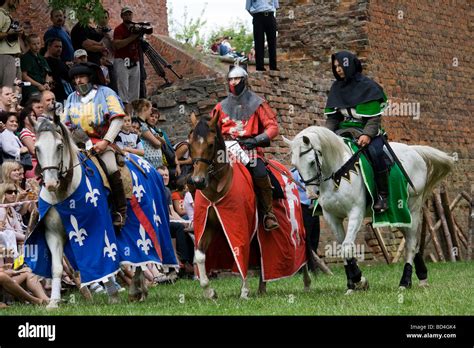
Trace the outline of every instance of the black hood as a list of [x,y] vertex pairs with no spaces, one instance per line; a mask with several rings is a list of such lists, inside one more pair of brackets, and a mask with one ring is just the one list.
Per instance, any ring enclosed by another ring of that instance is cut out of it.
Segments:
[[[355,107],[356,105],[375,100],[384,100],[384,93],[382,87],[374,81],[362,74],[362,65],[359,59],[352,53],[345,51],[341,51],[331,56],[332,70],[336,80],[331,87],[326,106],[328,108],[344,108]],[[334,63],[336,59],[344,71],[344,80],[337,75]]]

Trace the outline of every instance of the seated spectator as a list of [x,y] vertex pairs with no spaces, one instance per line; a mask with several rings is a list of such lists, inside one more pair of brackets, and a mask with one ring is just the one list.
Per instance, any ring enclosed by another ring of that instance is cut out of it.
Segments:
[[190,155],[190,140],[192,136],[192,129],[188,134],[187,140],[178,143],[174,146],[177,160],[180,166],[181,172],[180,177],[187,176],[192,172],[193,168],[193,164],[192,159]]
[[[131,131],[136,134],[139,135],[140,135],[140,121],[136,118],[138,117],[132,117],[131,120]],[[140,140],[141,142],[141,139]]]
[[5,125],[5,129],[0,135],[0,146],[2,150],[2,156],[3,160],[8,159],[12,159],[18,161],[20,160],[20,154],[26,153],[28,152],[28,148],[22,144],[20,140],[15,133],[18,129],[18,117],[16,113],[6,112],[0,112],[0,122],[3,122]]
[[216,38],[213,42],[210,48],[210,49],[213,54],[219,54],[219,47],[221,43],[222,39],[223,38]]
[[184,205],[184,198],[186,191],[186,184],[185,179],[187,178],[181,177],[177,180],[177,181],[175,190],[172,193],[171,197],[173,205],[173,207],[176,212],[182,219],[187,220],[188,220],[188,216],[186,215],[186,211]]
[[132,124],[130,116],[126,115],[124,119],[121,131],[118,134],[114,142],[126,153],[130,153],[135,154],[140,156],[144,156],[144,151],[143,146],[139,138],[138,134],[132,132]]
[[[13,184],[17,191],[18,191],[18,195],[16,197],[16,201],[19,202],[26,200],[28,200],[28,192],[23,185],[24,175],[24,170],[21,164],[18,162],[10,160],[5,160],[1,166],[2,180],[3,183]],[[28,212],[32,212],[35,207],[34,203],[26,203],[16,207],[17,212],[22,216]],[[33,179],[29,179],[28,182],[36,180]],[[30,191],[33,185],[29,185]]]
[[36,34],[32,34],[27,38],[27,42],[29,45],[29,51],[21,57],[22,80],[31,83],[31,86],[25,86],[22,91],[23,95],[23,102],[26,102],[32,94],[44,91],[50,89],[50,84],[52,81],[51,70],[45,58],[39,54],[41,46],[40,37]]
[[70,94],[74,91],[68,74],[70,68],[61,60],[62,44],[61,39],[57,38],[51,38],[46,42],[46,46],[47,50],[44,56],[50,67],[52,72],[51,74],[54,83],[51,90],[55,95],[59,101],[64,102]]
[[176,220],[174,221],[170,221],[170,233],[172,240],[172,242],[177,258],[180,262],[180,268],[187,274],[194,274],[193,262],[194,254],[194,244],[185,231],[185,224],[178,222],[183,220],[174,209],[171,197],[171,192],[168,187],[169,181],[169,174],[167,166],[162,166],[158,168],[158,172],[162,175],[165,186],[169,212],[170,216],[170,220]]
[[12,104],[14,93],[13,88],[10,86],[0,86],[0,111],[14,112]]
[[187,216],[189,221],[193,222],[194,216],[194,194],[195,190],[190,190],[189,186],[188,185],[184,198],[184,206],[186,213]]
[[25,173],[25,178],[35,178],[35,173],[34,171],[37,164],[36,154],[34,144],[35,146],[35,139],[36,139],[34,127],[30,120],[34,122],[37,120],[37,115],[41,116],[43,113],[43,105],[41,99],[37,96],[33,96],[28,102],[25,108],[20,112],[19,123],[19,127],[20,131],[19,138],[23,145],[27,147],[32,159],[33,168]]
[[65,20],[64,11],[57,9],[53,9],[50,14],[50,18],[53,25],[45,32],[43,39],[46,44],[50,39],[55,38],[59,38],[62,44],[61,59],[63,63],[68,64],[72,64],[73,60],[74,49],[71,37],[69,33],[65,27]]
[[[41,95],[41,101],[43,106],[43,110],[42,115],[43,115],[50,120],[53,120],[54,116],[54,114],[56,111],[56,107],[58,106],[56,102],[56,98],[55,94],[51,91],[43,91]],[[35,111],[38,118],[41,114],[36,111]]]
[[104,53],[101,57],[100,62],[100,67],[102,71],[105,81],[105,85],[107,85],[107,87],[110,83],[110,74],[108,64],[107,56]]
[[[11,265],[4,265],[0,270],[0,287],[10,294],[16,299],[38,305],[46,304],[49,300],[42,287],[37,276],[32,274],[29,268],[25,267],[17,271],[11,269]],[[32,295],[20,285],[25,284],[26,286],[35,296]],[[6,306],[4,303],[0,302],[0,308],[5,308]]]
[[157,134],[156,130],[147,123],[152,114],[152,106],[151,102],[145,99],[140,99],[132,102],[132,105],[138,121],[140,122],[140,137],[143,143],[144,153],[144,157],[155,169],[163,165],[163,159],[162,146],[165,142],[165,139]]
[[74,52],[74,63],[76,64],[83,63],[87,63],[88,61],[88,54],[86,50],[82,49],[79,49]]
[[[14,206],[10,206],[6,207],[0,207],[0,235],[5,242],[5,247],[13,252],[12,256],[15,260],[19,255],[17,243],[19,242],[23,243],[25,239],[25,232],[23,228],[21,219],[16,211]],[[0,184],[0,200],[1,204],[12,204],[17,202],[18,191],[14,184],[8,183]]]

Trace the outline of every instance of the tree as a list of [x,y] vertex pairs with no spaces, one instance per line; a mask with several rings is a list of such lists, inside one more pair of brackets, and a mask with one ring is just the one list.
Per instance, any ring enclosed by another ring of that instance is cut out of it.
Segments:
[[237,22],[232,24],[228,27],[222,27],[212,32],[209,39],[207,43],[207,47],[210,47],[216,39],[227,36],[232,38],[231,43],[233,48],[235,48],[237,52],[242,52],[249,53],[253,43],[253,35],[242,22]]
[[205,3],[200,15],[198,18],[189,18],[189,17],[186,5],[184,8],[184,12],[182,21],[178,22],[172,19],[173,18],[172,14],[173,14],[172,8],[170,7],[168,15],[169,20],[170,32],[173,37],[177,40],[185,44],[195,47],[199,45],[203,45],[205,41],[201,33],[203,28],[207,24],[206,20],[203,20],[204,14],[208,3]]
[[58,9],[65,10],[69,18],[73,20],[78,20],[82,24],[86,25],[91,18],[97,21],[103,18],[105,13],[101,0],[49,0],[49,6],[53,9]]

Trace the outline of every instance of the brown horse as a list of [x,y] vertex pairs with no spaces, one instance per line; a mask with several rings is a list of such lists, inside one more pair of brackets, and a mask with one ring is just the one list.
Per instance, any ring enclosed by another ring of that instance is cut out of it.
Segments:
[[[206,270],[206,256],[219,254],[229,253],[242,277],[241,298],[248,299],[249,289],[246,272],[250,255],[250,242],[240,249],[233,244],[233,236],[237,236],[237,241],[244,239],[248,242],[257,239],[262,253],[269,233],[277,233],[272,231],[262,235],[256,234],[257,227],[255,195],[253,192],[251,180],[244,181],[244,185],[235,188],[235,181],[242,177],[242,170],[238,171],[241,167],[232,166],[226,158],[226,146],[220,130],[217,124],[218,116],[208,117],[201,117],[199,121],[193,113],[191,117],[193,128],[193,135],[190,141],[191,156],[194,164],[194,169],[190,181],[196,188],[195,211],[195,222],[196,246],[195,257],[198,267],[200,279],[200,284],[204,291],[204,297],[213,299],[218,297],[216,291],[209,286],[209,281]],[[266,293],[266,281],[284,277],[263,277],[264,267],[266,272],[272,267],[268,260],[280,267],[287,276],[293,275],[303,266],[304,289],[309,290],[311,280],[308,273],[305,255],[293,259],[285,255],[281,258],[277,253],[265,258],[261,254],[260,263],[262,271],[260,275],[259,294]],[[304,245],[304,239],[299,236],[292,238],[295,234],[293,230],[294,222],[285,222],[286,232],[279,236],[278,244],[285,244],[284,251],[290,254]],[[222,212],[216,206],[225,199],[231,199],[230,210],[247,212],[247,216],[236,222],[231,222],[231,228],[223,222]],[[198,225],[198,211],[205,211],[203,220]],[[281,263],[279,259],[290,259],[289,263]],[[290,211],[288,207],[282,209],[284,213]],[[216,245],[218,238],[224,242]],[[243,234],[242,230],[254,231]],[[244,229],[248,226],[254,226],[254,228]],[[250,175],[246,173],[247,180]],[[303,220],[299,217],[298,222]],[[248,172],[245,167],[243,171]],[[254,225],[250,224],[255,221]]]

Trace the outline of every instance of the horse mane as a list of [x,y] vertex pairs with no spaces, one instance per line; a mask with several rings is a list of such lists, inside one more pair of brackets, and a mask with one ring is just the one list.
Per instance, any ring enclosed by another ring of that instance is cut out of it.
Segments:
[[[211,131],[209,127],[208,122],[212,119],[208,116],[201,116],[196,126],[193,131],[193,140],[197,140],[199,136],[200,137],[207,137],[210,131]],[[225,149],[225,141],[224,141],[220,127],[216,126],[216,133],[217,143],[218,149]]]
[[301,143],[303,136],[307,136],[309,138],[313,148],[317,149],[324,153],[325,157],[328,158],[343,161],[344,155],[348,150],[342,138],[338,136],[333,132],[327,128],[323,127],[316,126],[312,126],[307,128],[302,131],[296,136],[294,140],[301,139]]

